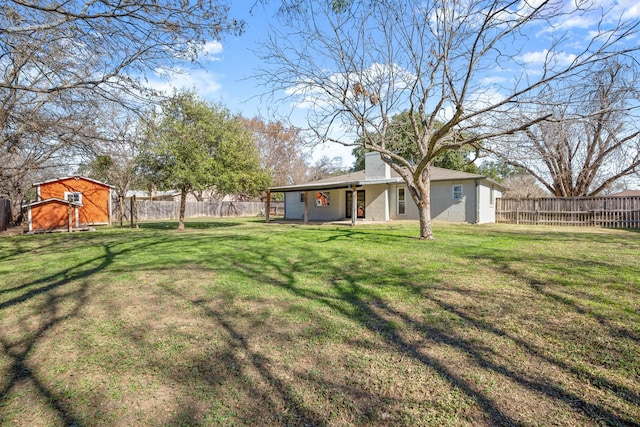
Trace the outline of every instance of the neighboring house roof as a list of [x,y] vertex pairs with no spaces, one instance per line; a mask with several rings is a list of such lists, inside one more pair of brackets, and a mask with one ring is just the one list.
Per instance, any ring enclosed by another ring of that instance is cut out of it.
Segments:
[[61,203],[66,205],[70,204],[74,206],[82,206],[82,204],[74,202],[70,202],[67,200],[65,200],[57,198],[48,198],[43,200],[32,202],[23,206],[27,207],[31,207],[45,204],[50,203]]
[[[125,198],[130,198],[135,195],[137,199],[138,198],[150,198],[152,194],[148,191],[138,190],[128,190],[126,193]],[[153,196],[154,198],[171,197],[179,196],[182,193],[178,190],[168,190],[166,191],[158,191],[154,192]]]
[[[363,170],[343,175],[334,176],[311,182],[295,185],[274,187],[270,187],[269,191],[275,192],[298,191],[338,188],[376,184],[395,183],[399,183],[403,182],[403,178],[395,171],[391,170],[390,178],[386,178],[366,179],[365,171]],[[482,175],[447,169],[436,167],[431,167],[431,181],[472,180],[485,180],[504,190],[504,186]]]
[[103,182],[82,176],[78,175],[73,175],[75,176],[70,176],[57,178],[31,184],[34,188],[40,185],[56,182],[69,179],[81,179],[95,183],[101,185],[112,188],[114,188],[114,186]]
[[610,194],[606,197],[640,197],[640,190],[627,190],[618,193]]

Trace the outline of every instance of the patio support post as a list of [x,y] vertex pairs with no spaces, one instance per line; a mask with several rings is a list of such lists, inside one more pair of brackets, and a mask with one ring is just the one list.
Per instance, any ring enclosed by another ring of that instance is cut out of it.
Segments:
[[268,191],[266,195],[266,203],[265,218],[265,222],[268,223],[269,223],[270,218],[270,214],[271,196],[271,192]]
[[309,192],[307,191],[305,191],[304,200],[304,224],[308,224],[308,220],[309,208],[308,204],[309,198]]
[[357,213],[357,190],[356,185],[352,185],[352,211],[351,222],[351,226],[355,226],[356,225]]

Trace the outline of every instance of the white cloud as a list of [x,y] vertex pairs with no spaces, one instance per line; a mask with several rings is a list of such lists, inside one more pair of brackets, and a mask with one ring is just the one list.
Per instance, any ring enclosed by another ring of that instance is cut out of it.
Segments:
[[640,5],[637,0],[590,0],[587,10],[582,2],[578,7],[574,2],[566,2],[564,12],[557,16],[554,23],[542,32],[553,32],[575,30],[585,30],[591,33],[598,31],[606,31],[607,27],[616,27],[626,21],[631,21],[640,17]]
[[[297,85],[289,87],[284,92],[295,99],[294,106],[298,108],[322,110],[328,108],[333,108],[340,104],[343,97],[353,101],[362,100],[374,93],[377,99],[385,99],[389,96],[397,97],[397,93],[411,86],[415,80],[415,76],[401,67],[394,64],[390,65],[375,63],[362,71],[346,73],[334,73],[326,76],[320,82],[315,79],[301,79]],[[356,93],[358,87],[362,88],[369,94]]]
[[530,14],[537,8],[543,4],[547,0],[524,0],[519,3],[514,12],[517,16],[526,16]]
[[489,107],[496,105],[503,101],[505,98],[504,94],[500,93],[497,89],[493,88],[489,88],[487,89],[478,91],[472,94],[469,98],[469,104],[465,107],[470,111],[477,111]]
[[203,48],[203,52],[206,58],[211,61],[218,61],[222,59],[218,56],[223,52],[223,44],[218,41],[210,41],[206,42]]
[[547,49],[542,49],[544,50],[524,53],[517,58],[520,61],[525,65],[530,72],[541,72],[543,68],[566,67],[570,65],[577,57],[575,54],[563,52],[551,52]]
[[520,58],[524,63],[529,64],[543,64],[548,58],[549,53],[547,49],[540,51],[532,52],[528,52],[520,56]]
[[218,54],[222,52],[223,50],[223,45],[218,41],[208,41],[210,42],[206,42],[204,46],[203,51],[208,54]]
[[154,77],[150,78],[148,84],[150,88],[169,95],[176,90],[194,90],[202,99],[209,99],[218,95],[222,85],[217,81],[215,76],[207,70],[201,69],[175,69],[166,71],[156,70]]
[[494,84],[503,83],[508,80],[504,77],[498,76],[485,76],[481,81],[481,85],[489,86]]
[[618,2],[619,7],[624,11],[622,15],[623,19],[629,19],[640,18],[640,4],[635,0],[623,0]]

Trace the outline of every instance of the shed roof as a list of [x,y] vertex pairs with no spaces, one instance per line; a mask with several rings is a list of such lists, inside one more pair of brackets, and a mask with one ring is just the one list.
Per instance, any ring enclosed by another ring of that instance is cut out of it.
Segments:
[[51,203],[55,203],[67,205],[71,204],[73,206],[82,206],[82,204],[75,202],[70,202],[70,201],[57,198],[48,198],[38,201],[32,202],[28,204],[23,206],[27,207],[31,207]]
[[69,176],[52,179],[40,182],[34,183],[31,186],[36,187],[40,185],[45,184],[61,181],[71,179],[76,179],[76,180],[80,179],[88,181],[104,186],[111,188],[115,188],[113,185],[107,184],[103,182],[93,179],[79,175],[72,175],[74,176]]

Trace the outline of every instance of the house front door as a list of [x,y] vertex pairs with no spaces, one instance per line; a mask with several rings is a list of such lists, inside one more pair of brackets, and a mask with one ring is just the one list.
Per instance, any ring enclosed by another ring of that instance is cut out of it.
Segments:
[[[357,218],[365,218],[365,191],[360,189],[357,193]],[[352,191],[346,191],[346,211],[345,218],[352,218],[352,207],[353,195]]]

